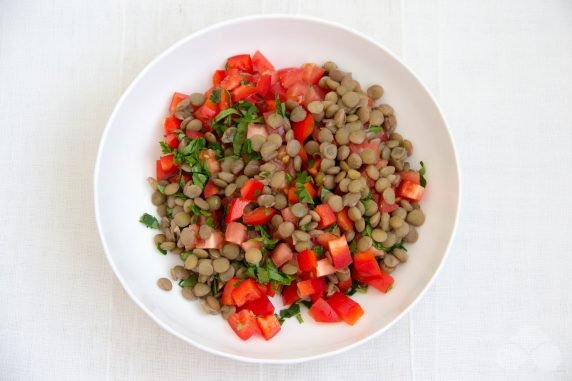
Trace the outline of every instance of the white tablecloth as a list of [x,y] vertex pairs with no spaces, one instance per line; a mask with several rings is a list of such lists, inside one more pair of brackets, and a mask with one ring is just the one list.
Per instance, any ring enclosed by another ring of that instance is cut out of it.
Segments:
[[[1,187],[0,272],[0,380],[183,380],[392,380],[572,380],[572,236],[570,227],[572,175],[572,1],[457,1],[453,0],[335,1],[206,0],[202,1],[102,0],[95,1],[31,0],[0,0],[0,171],[4,179]],[[379,40],[407,62],[435,94],[449,120],[460,154],[464,190],[460,226],[447,264],[429,292],[413,311],[386,334],[341,356],[294,366],[263,366],[239,363],[199,351],[163,331],[136,307],[121,288],[106,261],[96,231],[92,202],[92,174],[99,136],[117,98],[145,64],[168,46],[192,32],[221,20],[249,14],[281,12],[319,16],[349,25]]]

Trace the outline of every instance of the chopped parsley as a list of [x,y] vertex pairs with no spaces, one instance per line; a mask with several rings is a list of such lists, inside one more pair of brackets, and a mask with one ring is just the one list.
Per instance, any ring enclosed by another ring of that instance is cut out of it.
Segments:
[[300,313],[300,303],[296,302],[287,308],[280,311],[278,315],[278,319],[281,325],[283,324],[285,320],[292,317],[296,317],[299,323],[303,323],[303,320]]
[[283,117],[287,117],[286,106],[286,104],[280,101],[279,95],[277,93],[275,96],[275,99],[276,113],[282,116]]
[[420,163],[421,167],[419,171],[420,179],[420,184],[422,187],[426,187],[427,183],[427,181],[425,177],[426,172],[426,168],[422,160]]
[[338,225],[336,224],[334,224],[330,226],[327,228],[323,230],[326,232],[332,232],[337,230],[338,229]]
[[145,213],[140,217],[139,222],[140,222],[146,226],[147,228],[158,229],[160,225],[159,226],[159,221],[153,216],[147,213]]
[[160,243],[157,243],[156,247],[159,252],[163,255],[166,255],[167,253],[168,252],[160,247]]
[[266,250],[271,250],[275,247],[278,242],[278,240],[272,239],[271,235],[267,232],[266,228],[262,225],[257,225],[256,227],[255,225],[255,230],[259,232],[261,236],[262,237],[254,238],[254,240],[260,241],[264,244],[263,245]]
[[182,278],[178,283],[179,286],[183,288],[184,287],[194,287],[198,282],[198,275],[195,273],[193,273],[193,274],[189,276],[190,277],[184,280]]
[[367,131],[376,133],[380,133],[384,130],[383,129],[380,125],[370,124],[368,127]]
[[285,274],[278,270],[274,264],[271,260],[266,260],[264,265],[250,265],[247,267],[246,274],[250,277],[255,279],[261,284],[267,284],[271,281],[273,281],[277,284],[284,285],[290,285],[292,280],[292,276]]
[[312,249],[315,253],[318,258],[320,258],[324,255],[323,252],[323,247],[319,246],[314,246]]
[[352,287],[345,293],[350,296],[355,294],[356,292],[365,293],[366,293],[368,289],[368,285],[363,285],[355,281],[352,282]]
[[172,151],[171,147],[163,141],[160,141],[159,143],[161,147],[161,150],[163,154],[170,154]]
[[209,98],[210,101],[216,104],[219,104],[220,100],[220,95],[221,97],[220,90],[221,89],[216,89],[214,90],[213,90]]

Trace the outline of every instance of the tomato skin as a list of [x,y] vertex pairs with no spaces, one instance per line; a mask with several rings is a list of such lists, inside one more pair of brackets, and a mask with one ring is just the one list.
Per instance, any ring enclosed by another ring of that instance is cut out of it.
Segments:
[[327,287],[324,276],[319,278],[309,279],[298,282],[297,285],[299,294],[303,297],[318,294],[320,294],[325,291]]
[[[245,303],[243,307],[246,309],[250,310],[256,315],[262,315],[264,316],[270,314],[274,314],[275,308],[269,298],[265,294],[263,296],[255,300]],[[266,290],[266,287],[263,288]]]
[[328,303],[336,312],[343,321],[351,325],[353,325],[363,316],[364,312],[361,306],[356,302],[347,296],[339,292],[335,292],[327,301]]
[[202,121],[203,123],[213,118],[217,115],[218,111],[218,106],[207,98],[207,101],[194,112],[194,117]]
[[338,287],[340,291],[340,292],[344,293],[350,289],[352,285],[352,281],[351,277],[349,278],[338,282]]
[[316,237],[317,244],[323,247],[327,247],[329,242],[338,238],[339,237],[331,233],[327,233],[326,231],[326,233],[319,235],[321,236]]
[[247,310],[240,310],[242,311],[233,314],[226,320],[230,326],[234,331],[242,340],[246,340],[250,338],[258,329],[258,325],[256,319],[254,315],[251,311]]
[[354,269],[358,278],[366,282],[366,284],[369,279],[381,276],[381,270],[377,261],[375,257],[371,251],[367,251],[363,252],[358,252],[354,254],[353,259],[353,263]]
[[225,241],[233,243],[237,245],[241,245],[246,239],[247,235],[247,228],[243,224],[236,222],[227,223],[225,235]]
[[262,249],[263,245],[263,244],[261,241],[252,239],[248,239],[250,240],[247,240],[240,245],[242,249],[246,251],[247,250],[251,248],[255,248]]
[[244,213],[243,218],[243,222],[248,225],[262,225],[267,223],[276,213],[276,209],[272,208],[259,207],[250,212]]
[[326,228],[336,223],[336,216],[333,211],[331,207],[327,204],[321,204],[316,206],[314,210],[320,217],[320,222],[318,226],[319,230],[320,229]]
[[377,277],[370,279],[367,283],[380,291],[384,293],[387,293],[391,288],[394,282],[394,278],[389,274],[383,271],[381,271],[381,275]]
[[161,168],[164,172],[168,172],[175,168],[175,170],[178,166],[174,161],[174,154],[169,154],[164,156],[160,157]]
[[278,71],[279,80],[282,85],[285,89],[288,89],[297,83],[303,81],[303,73],[301,69],[297,68],[286,68]]
[[424,197],[425,188],[420,185],[410,181],[402,181],[397,190],[396,194],[400,197],[406,198],[411,201],[419,201]]
[[252,62],[254,71],[260,73],[274,72],[275,70],[274,66],[270,62],[261,52],[257,50],[254,54],[252,58]]
[[276,246],[272,252],[271,256],[272,262],[277,266],[275,267],[280,267],[291,260],[293,257],[293,253],[290,247],[286,243],[282,242]]
[[262,297],[263,295],[262,291],[259,288],[257,283],[252,279],[246,279],[238,284],[234,288],[232,292],[232,298],[235,304],[239,307],[250,301],[256,300]]
[[325,69],[320,67],[315,64],[310,63],[306,63],[301,66],[302,74],[302,78],[306,83],[313,84],[317,84],[325,72]]
[[177,148],[179,143],[177,135],[173,133],[169,134],[165,137],[165,143],[172,149],[173,149]]
[[226,76],[224,78],[220,83],[220,86],[225,89],[230,91],[239,86],[243,78],[239,73],[233,70],[231,70],[226,72]]
[[307,84],[302,82],[298,82],[288,87],[287,94],[287,98],[296,102],[299,104],[306,104],[305,99],[311,87]]
[[299,269],[304,272],[312,272],[316,270],[317,262],[317,257],[314,251],[310,249],[306,249],[299,253],[297,258],[298,264]]
[[250,200],[256,200],[262,193],[264,187],[264,183],[254,179],[250,179],[245,182],[240,191],[243,198]]
[[336,312],[322,297],[318,297],[309,310],[309,315],[317,322],[337,322],[341,321],[341,319]]
[[[288,201],[292,203],[295,203],[299,201],[299,199],[296,193],[299,190],[295,187],[291,187],[293,188],[289,188],[287,198],[288,196]],[[316,191],[313,186],[311,182],[307,182],[304,184],[304,188],[308,191],[308,193],[312,199],[316,196]]]
[[281,295],[282,295],[282,300],[284,305],[287,306],[292,304],[296,302],[301,299],[299,295],[298,294],[297,282],[296,281],[292,281],[291,285],[285,286],[283,287]]
[[245,207],[250,203],[250,200],[240,198],[236,198],[232,200],[232,201],[228,209],[225,220],[227,224],[240,218],[243,216]]
[[317,261],[316,272],[316,276],[319,277],[330,275],[335,273],[336,269],[333,266],[331,262],[328,258],[324,258]]
[[219,190],[212,180],[209,180],[205,185],[204,191],[203,191],[205,199],[212,196],[218,194]]
[[411,171],[403,171],[399,173],[399,175],[401,179],[401,181],[408,181],[412,182],[416,184],[420,184],[420,176],[419,172],[409,170]]
[[[272,84],[270,93],[273,94],[277,94],[279,97],[280,101],[285,102],[287,99],[287,90],[283,87],[279,81],[276,81],[276,82]],[[274,98],[271,99],[274,100]]]
[[171,134],[174,130],[179,129],[181,123],[182,122],[173,116],[171,114],[170,116],[165,117],[163,125],[165,135]]
[[399,208],[399,205],[397,203],[391,204],[386,203],[384,200],[381,200],[380,204],[379,202],[379,211],[382,213],[390,213],[394,211]]
[[224,237],[221,231],[213,231],[210,236],[206,240],[198,239],[196,244],[196,248],[205,249],[222,249],[222,248],[224,241]]
[[262,75],[257,81],[255,89],[256,93],[263,97],[266,97],[270,89],[271,85],[271,76],[269,75]]
[[336,214],[337,223],[341,230],[345,231],[343,232],[348,232],[352,230],[354,225],[353,221],[349,218],[348,209],[347,207],[346,207]]
[[195,131],[188,129],[185,132],[185,133],[189,138],[194,139],[199,137],[203,137],[205,136],[203,132],[199,131]]
[[295,138],[301,143],[303,144],[306,139],[311,135],[314,129],[314,121],[313,117],[311,113],[307,113],[305,119],[300,122],[292,122],[292,126],[294,133]]
[[184,93],[175,92],[172,97],[170,105],[169,110],[171,114],[174,114],[176,110],[176,105],[177,107],[178,103],[187,98],[190,95],[182,94]]
[[226,90],[222,89],[220,89],[220,93],[219,110],[220,111],[228,109],[230,107],[231,101],[229,94]]
[[257,317],[256,320],[261,333],[266,340],[270,339],[274,336],[281,330],[281,326],[276,315],[270,314],[264,317]]
[[253,66],[251,58],[249,54],[243,54],[239,55],[236,55],[228,58],[226,65],[227,69],[231,70],[233,69],[237,70],[241,72],[252,73],[253,71]]
[[333,266],[337,269],[343,268],[347,266],[352,263],[352,259],[348,244],[344,235],[336,239],[328,241],[329,250],[332,261]]
[[156,177],[157,181],[160,181],[172,176],[176,174],[177,170],[178,169],[174,168],[167,172],[163,171],[161,163],[161,160],[156,160]]
[[308,159],[306,168],[309,174],[310,174],[315,177],[318,173],[320,168],[321,161],[320,157],[316,156],[309,159]]
[[213,86],[217,86],[218,85],[222,82],[226,75],[226,71],[224,70],[216,70],[213,74],[212,80]]
[[225,305],[233,305],[235,304],[233,299],[232,298],[232,293],[234,289],[236,284],[241,281],[239,278],[235,278],[233,277],[226,282],[221,296],[221,303]]

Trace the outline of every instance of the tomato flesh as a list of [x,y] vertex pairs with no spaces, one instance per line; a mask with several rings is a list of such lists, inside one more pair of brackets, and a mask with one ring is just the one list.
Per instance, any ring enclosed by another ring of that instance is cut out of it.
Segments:
[[270,221],[270,219],[276,214],[276,209],[273,208],[259,207],[250,212],[244,213],[243,218],[243,222],[248,225],[261,225],[265,224]]
[[337,269],[343,268],[349,265],[352,261],[351,254],[345,236],[338,237],[340,238],[328,241],[328,245],[329,249],[332,260],[333,266]]
[[320,322],[337,322],[341,321],[341,319],[333,308],[323,298],[319,297],[314,302],[309,310],[309,314],[315,321]]
[[227,223],[225,235],[225,241],[233,243],[237,245],[241,245],[246,239],[247,235],[247,228],[243,224],[236,222]]
[[254,179],[250,179],[245,182],[240,191],[243,198],[250,200],[256,200],[262,193],[264,187],[264,183]]
[[260,51],[256,51],[253,56],[252,59],[253,68],[255,72],[262,73],[274,72],[275,70],[274,66],[270,63],[270,62]]
[[402,181],[398,188],[396,192],[397,196],[405,198],[411,201],[419,201],[424,197],[425,188],[420,185],[410,181]]
[[236,198],[232,200],[232,201],[228,209],[225,220],[225,223],[229,223],[237,220],[243,216],[245,207],[250,203],[250,200],[245,199],[241,198]]
[[256,300],[262,297],[263,295],[256,282],[252,279],[246,279],[235,286],[232,292],[232,298],[235,304],[239,307],[250,301]]
[[260,331],[265,339],[268,340],[275,336],[281,329],[281,326],[277,317],[273,314],[270,314],[264,317],[256,317],[256,321],[260,330]]
[[347,296],[339,292],[335,292],[327,301],[327,302],[335,311],[343,321],[351,325],[353,325],[363,316],[364,312],[361,306],[356,302]]
[[240,55],[236,55],[228,58],[226,67],[229,69],[233,69],[237,70],[241,72],[252,73],[253,71],[253,66],[251,58],[249,54],[242,54]]
[[[264,316],[270,314],[274,314],[275,308],[269,298],[265,295],[264,295],[258,299],[248,302],[244,304],[244,308],[252,311],[256,315],[262,315]],[[263,288],[266,290],[266,287]]]
[[176,107],[179,103],[180,102],[185,99],[188,98],[188,95],[181,93],[175,92],[172,97],[170,105],[169,110],[171,114],[174,114],[176,110]]
[[302,144],[312,133],[314,129],[314,121],[313,117],[311,113],[307,113],[305,119],[300,122],[293,122],[292,126],[294,133],[294,137]]
[[318,227],[320,229],[326,228],[336,223],[336,216],[333,211],[331,207],[327,204],[321,204],[316,206],[314,210],[320,217],[320,221]]
[[232,314],[227,320],[228,323],[233,330],[242,340],[246,340],[250,338],[258,329],[258,325],[256,319],[254,315],[251,311],[247,310],[240,310],[242,311]]
[[317,262],[317,257],[314,251],[310,249],[306,249],[299,253],[297,258],[298,266],[301,271],[307,272],[311,272],[316,270]]
[[297,285],[299,294],[303,297],[312,295],[316,294],[320,294],[326,290],[326,283],[324,277],[319,277],[321,278],[310,279],[298,282]]

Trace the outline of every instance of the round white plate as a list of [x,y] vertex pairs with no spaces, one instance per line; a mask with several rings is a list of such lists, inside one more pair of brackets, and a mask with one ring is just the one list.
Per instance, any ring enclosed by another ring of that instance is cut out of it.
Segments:
[[[212,353],[244,361],[272,363],[290,363],[319,358],[349,349],[381,333],[397,321],[424,293],[442,265],[454,233],[459,208],[460,188],[458,165],[451,136],[443,116],[431,95],[406,66],[382,46],[361,34],[341,26],[313,18],[279,15],[250,17],[218,24],[191,35],[165,51],[145,68],[124,93],[111,115],[100,143],[94,178],[95,208],[98,228],[108,260],[128,294],[160,326],[183,340]],[[167,293],[156,287],[156,279],[167,276],[170,268],[180,260],[174,255],[161,256],[154,247],[151,239],[155,233],[137,221],[143,212],[154,213],[155,209],[150,201],[151,190],[145,179],[155,174],[154,163],[160,152],[162,125],[173,92],[202,92],[209,88],[213,71],[223,66],[226,58],[239,53],[254,53],[258,48],[279,68],[299,65],[305,62],[321,63],[332,60],[366,86],[375,83],[382,84],[385,89],[384,101],[394,107],[398,121],[398,131],[413,142],[415,148],[411,162],[415,165],[422,159],[426,164],[428,185],[423,205],[427,218],[417,243],[409,246],[410,261],[394,271],[395,287],[386,295],[374,290],[354,296],[365,310],[365,315],[354,327],[343,324],[318,324],[304,313],[305,324],[298,324],[295,319],[287,320],[278,336],[267,342],[258,337],[242,342],[220,317],[206,315],[198,304],[183,299],[175,283],[173,292]]]

